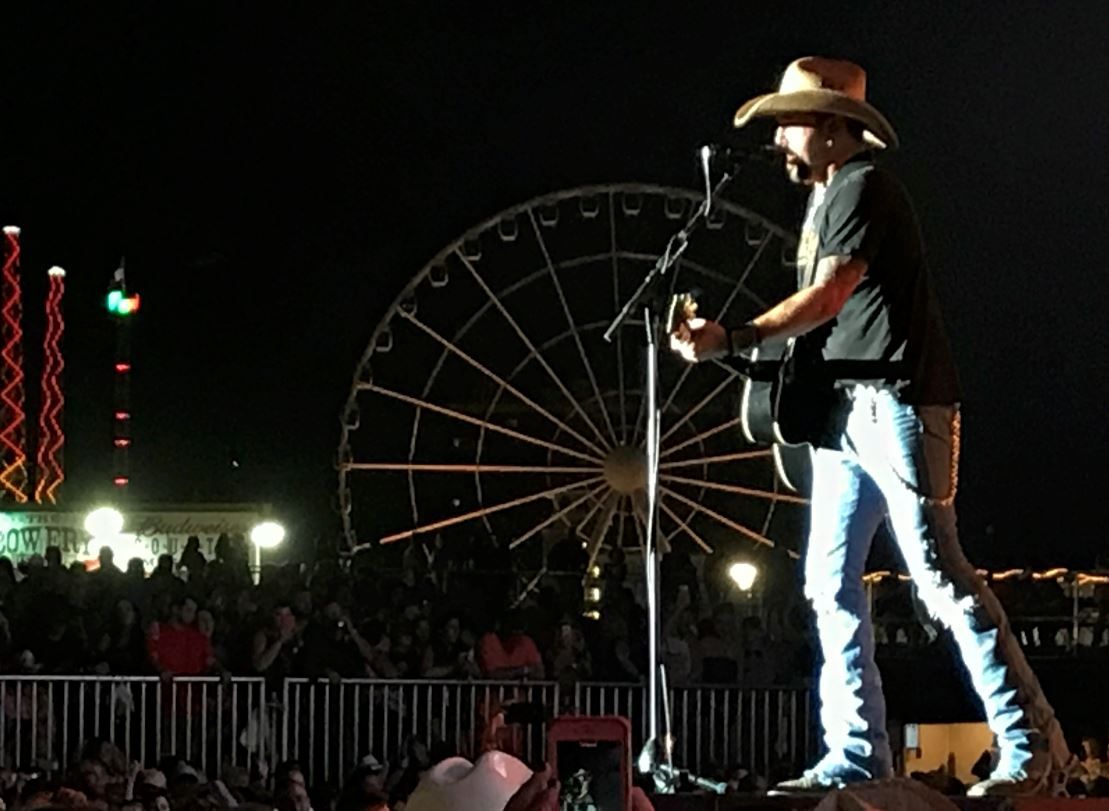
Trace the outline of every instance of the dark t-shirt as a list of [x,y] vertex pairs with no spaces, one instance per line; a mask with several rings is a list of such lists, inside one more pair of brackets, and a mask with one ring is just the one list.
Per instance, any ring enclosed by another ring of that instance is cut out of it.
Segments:
[[960,400],[959,382],[942,319],[925,262],[919,226],[909,196],[899,181],[887,170],[875,164],[871,153],[864,151],[838,169],[820,202],[810,195],[808,216],[802,238],[799,268],[801,285],[821,258],[837,255],[866,259],[868,270],[835,319],[807,338],[821,343],[825,360],[895,361],[896,376],[888,380],[866,380],[896,387],[903,401],[914,404],[954,404]]

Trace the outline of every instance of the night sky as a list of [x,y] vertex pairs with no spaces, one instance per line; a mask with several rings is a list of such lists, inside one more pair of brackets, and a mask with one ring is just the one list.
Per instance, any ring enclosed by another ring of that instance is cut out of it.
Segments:
[[1109,8],[1097,3],[849,3],[671,4],[500,4],[476,12],[464,4],[197,4],[172,17],[158,4],[75,6],[24,4],[34,10],[6,14],[0,47],[0,217],[23,228],[30,355],[35,356],[46,267],[66,267],[67,498],[83,508],[109,489],[112,330],[101,299],[120,256],[126,253],[129,283],[144,301],[135,328],[133,497],[148,501],[271,501],[303,542],[335,534],[333,457],[352,370],[379,318],[407,279],[447,242],[499,210],[547,192],[589,183],[642,180],[697,188],[691,150],[727,127],[738,103],[770,87],[790,59],[810,52],[855,59],[869,71],[869,97],[897,127],[903,148],[886,158],[913,192],[965,391],[959,506],[964,545],[973,561],[999,565],[1091,564],[1107,552],[1098,464],[1109,449],[1104,406],[1109,370],[1106,264],[1109,93]]

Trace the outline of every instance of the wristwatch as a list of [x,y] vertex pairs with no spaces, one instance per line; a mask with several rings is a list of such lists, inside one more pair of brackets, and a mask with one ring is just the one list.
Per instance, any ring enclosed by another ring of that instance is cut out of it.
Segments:
[[729,350],[729,356],[734,358],[743,350],[756,346],[759,340],[758,330],[752,322],[747,322],[741,326],[728,330]]

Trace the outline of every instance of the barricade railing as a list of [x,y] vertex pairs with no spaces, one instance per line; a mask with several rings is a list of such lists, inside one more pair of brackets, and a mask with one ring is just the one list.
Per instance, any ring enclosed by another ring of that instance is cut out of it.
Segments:
[[[644,742],[648,725],[645,688],[639,684],[579,683],[569,687],[547,682],[419,681],[286,679],[282,704],[285,710],[280,748],[286,758],[298,760],[311,780],[339,781],[369,752],[379,760],[392,760],[414,744],[475,758],[490,737],[490,717],[510,704],[527,703],[540,705],[539,719],[569,714],[626,716],[631,722],[636,751]],[[674,687],[669,694],[675,765],[697,773],[721,770],[740,765],[760,775],[795,772],[807,765],[816,748],[810,695],[807,687],[706,686]],[[503,730],[492,740],[531,762],[545,756],[546,723],[520,723]]]
[[86,741],[100,738],[116,744],[129,759],[149,764],[168,754],[178,754],[211,773],[218,773],[228,766],[254,768],[261,761],[271,762],[276,753],[276,727],[271,722],[273,708],[268,704],[264,680],[259,678],[178,677],[172,680],[155,677],[125,676],[0,675],[0,761],[6,768],[30,767],[53,774],[72,762]]
[[[472,757],[480,753],[486,736],[494,736],[489,720],[508,703],[527,702],[551,708],[558,707],[558,685],[544,682],[412,681],[353,679],[333,681],[292,678],[285,680],[283,704],[285,711],[281,741],[285,757],[299,762],[310,780],[340,781],[365,754],[372,753],[380,760],[395,761],[401,753],[417,744],[431,749],[445,746],[450,752]],[[522,731],[515,725],[504,733],[514,735],[512,740],[499,739],[503,747],[510,747],[528,761],[543,756],[544,736],[542,726],[530,725]]]
[[[168,754],[179,755],[214,775],[231,766],[268,773],[278,761],[298,760],[310,781],[338,785],[366,754],[393,762],[418,747],[475,758],[490,741],[532,763],[545,757],[546,719],[562,715],[623,715],[631,721],[635,751],[644,743],[648,723],[645,686],[638,684],[456,681],[289,678],[275,684],[259,678],[83,676],[0,675],[0,766],[29,767],[53,773],[73,762],[83,744],[94,737],[113,742],[131,759],[149,764]],[[794,772],[808,764],[815,749],[810,693],[808,687],[701,686],[673,687],[668,695],[676,766],[701,774],[742,766],[760,775]],[[490,719],[512,704],[531,705],[524,722],[498,728]]]

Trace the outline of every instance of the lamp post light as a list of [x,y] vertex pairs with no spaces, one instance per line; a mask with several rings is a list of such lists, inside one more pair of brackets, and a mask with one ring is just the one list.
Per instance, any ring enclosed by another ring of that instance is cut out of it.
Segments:
[[118,555],[122,557],[133,552],[134,544],[134,535],[127,535],[123,533],[124,517],[120,511],[110,506],[103,506],[90,511],[86,516],[84,522],[84,529],[91,535],[89,553],[95,552],[99,556],[100,549],[106,546],[112,551],[113,556]]
[[110,538],[119,535],[122,531],[124,524],[124,516],[114,507],[104,506],[93,510],[87,514],[84,523],[84,528],[94,538]]
[[261,555],[263,549],[273,549],[280,545],[285,539],[286,531],[283,525],[275,521],[268,520],[255,525],[250,531],[249,535],[253,548],[253,578],[255,585],[260,581]]
[[728,575],[740,591],[746,594],[750,592],[758,576],[758,569],[751,563],[742,561],[731,564],[728,569]]

